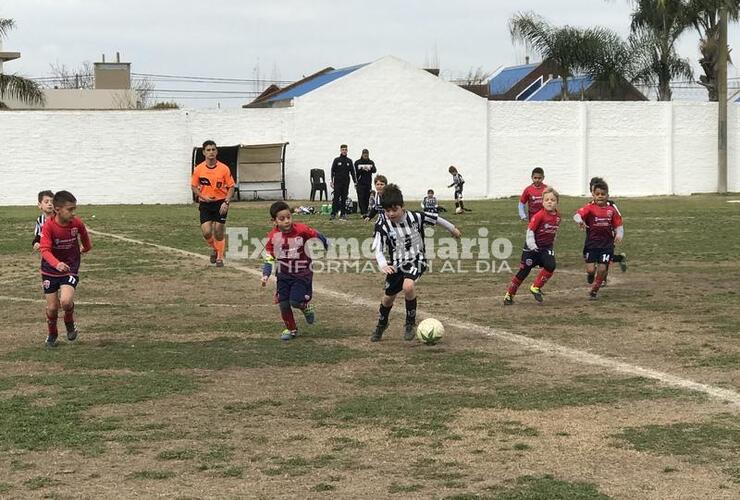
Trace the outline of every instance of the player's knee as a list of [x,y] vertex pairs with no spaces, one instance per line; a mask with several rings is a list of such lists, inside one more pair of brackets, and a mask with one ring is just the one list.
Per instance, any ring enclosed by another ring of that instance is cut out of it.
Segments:
[[68,311],[73,309],[74,308],[74,304],[73,300],[67,299],[62,299],[61,302],[61,306],[64,311]]
[[54,316],[58,314],[58,312],[59,308],[56,305],[52,306],[47,305],[46,308],[47,317],[48,316]]
[[293,308],[295,308],[299,309],[303,308],[303,303],[298,301],[291,300],[290,302],[290,306]]
[[211,239],[213,235],[211,231],[206,231],[208,232],[203,232],[203,237],[205,240],[209,240]]
[[279,305],[279,309],[284,312],[286,312],[290,310],[291,308],[291,303],[288,301],[280,301],[278,305]]
[[403,285],[403,291],[406,298],[410,298],[408,297],[413,295],[415,292],[415,285],[413,281],[408,281],[410,282],[405,282]]

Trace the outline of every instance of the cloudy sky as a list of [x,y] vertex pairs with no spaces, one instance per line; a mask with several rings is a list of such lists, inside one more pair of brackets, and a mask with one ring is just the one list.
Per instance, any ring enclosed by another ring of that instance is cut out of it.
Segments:
[[[322,0],[123,0],[0,0],[0,17],[13,18],[17,26],[5,40],[5,50],[21,51],[21,59],[5,64],[5,71],[37,77],[50,75],[50,63],[74,68],[84,61],[96,62],[103,52],[110,61],[118,50],[124,61],[132,63],[132,71],[136,73],[254,79],[294,80],[328,66],[341,67],[371,61],[391,54],[422,67],[437,61],[445,77],[460,77],[479,66],[488,73],[500,66],[524,62],[525,50],[512,44],[506,23],[515,12],[532,10],[555,24],[608,26],[623,35],[628,34],[630,4],[628,0]],[[162,97],[174,96],[161,92],[166,88],[189,88],[243,91],[253,90],[248,84],[225,86],[212,83],[196,87],[155,80]],[[679,51],[696,65],[698,37],[691,31],[679,43]],[[740,26],[730,26],[730,45],[736,47],[740,41]],[[216,106],[216,98],[187,101],[187,106]],[[239,106],[243,99],[217,99],[222,106]],[[730,76],[738,76],[737,68],[730,68]]]

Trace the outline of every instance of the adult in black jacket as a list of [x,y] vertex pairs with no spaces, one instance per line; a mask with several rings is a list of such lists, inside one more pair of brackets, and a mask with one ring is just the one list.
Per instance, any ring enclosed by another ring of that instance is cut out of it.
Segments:
[[356,181],[359,209],[360,213],[364,215],[368,212],[370,193],[372,189],[372,180],[373,174],[377,172],[375,164],[373,160],[369,159],[369,150],[363,148],[361,158],[355,161],[354,165],[356,173]]
[[330,218],[331,220],[335,219],[338,213],[341,213],[341,219],[347,219],[346,210],[346,203],[349,186],[350,176],[353,183],[356,184],[356,180],[353,162],[347,155],[348,151],[347,145],[344,144],[340,146],[340,156],[334,159],[331,168],[331,180],[330,184],[333,190],[333,199],[332,210]]

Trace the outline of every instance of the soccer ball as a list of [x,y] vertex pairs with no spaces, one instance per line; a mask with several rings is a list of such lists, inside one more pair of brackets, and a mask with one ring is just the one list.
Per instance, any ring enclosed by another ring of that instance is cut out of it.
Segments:
[[462,214],[463,212],[463,208],[459,207],[458,206],[455,210],[455,213],[458,214]]
[[434,345],[441,339],[444,333],[444,327],[441,322],[436,319],[428,318],[419,323],[416,334],[418,340],[423,343],[429,345]]

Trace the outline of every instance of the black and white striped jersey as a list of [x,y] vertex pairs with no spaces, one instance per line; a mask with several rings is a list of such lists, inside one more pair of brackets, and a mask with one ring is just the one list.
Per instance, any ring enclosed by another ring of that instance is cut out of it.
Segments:
[[452,174],[453,180],[453,185],[456,190],[460,190],[465,182],[461,174],[457,173],[456,174]]
[[382,267],[386,249],[390,258],[388,263],[397,268],[403,265],[426,263],[424,235],[424,225],[436,225],[440,217],[435,213],[418,212],[406,210],[402,218],[397,222],[392,222],[386,217],[378,220],[375,225],[373,246],[379,263]]
[[421,204],[422,210],[425,212],[436,213],[438,210],[438,203],[436,197],[432,196],[432,197],[427,196],[423,198]]
[[378,215],[378,221],[385,219],[385,213],[383,208],[381,204],[382,200],[382,195],[376,192],[371,197],[369,203],[369,210],[365,217],[371,219],[377,215]]
[[37,217],[35,224],[34,234],[34,238],[31,245],[34,245],[40,241],[42,229],[47,217],[43,212]]

